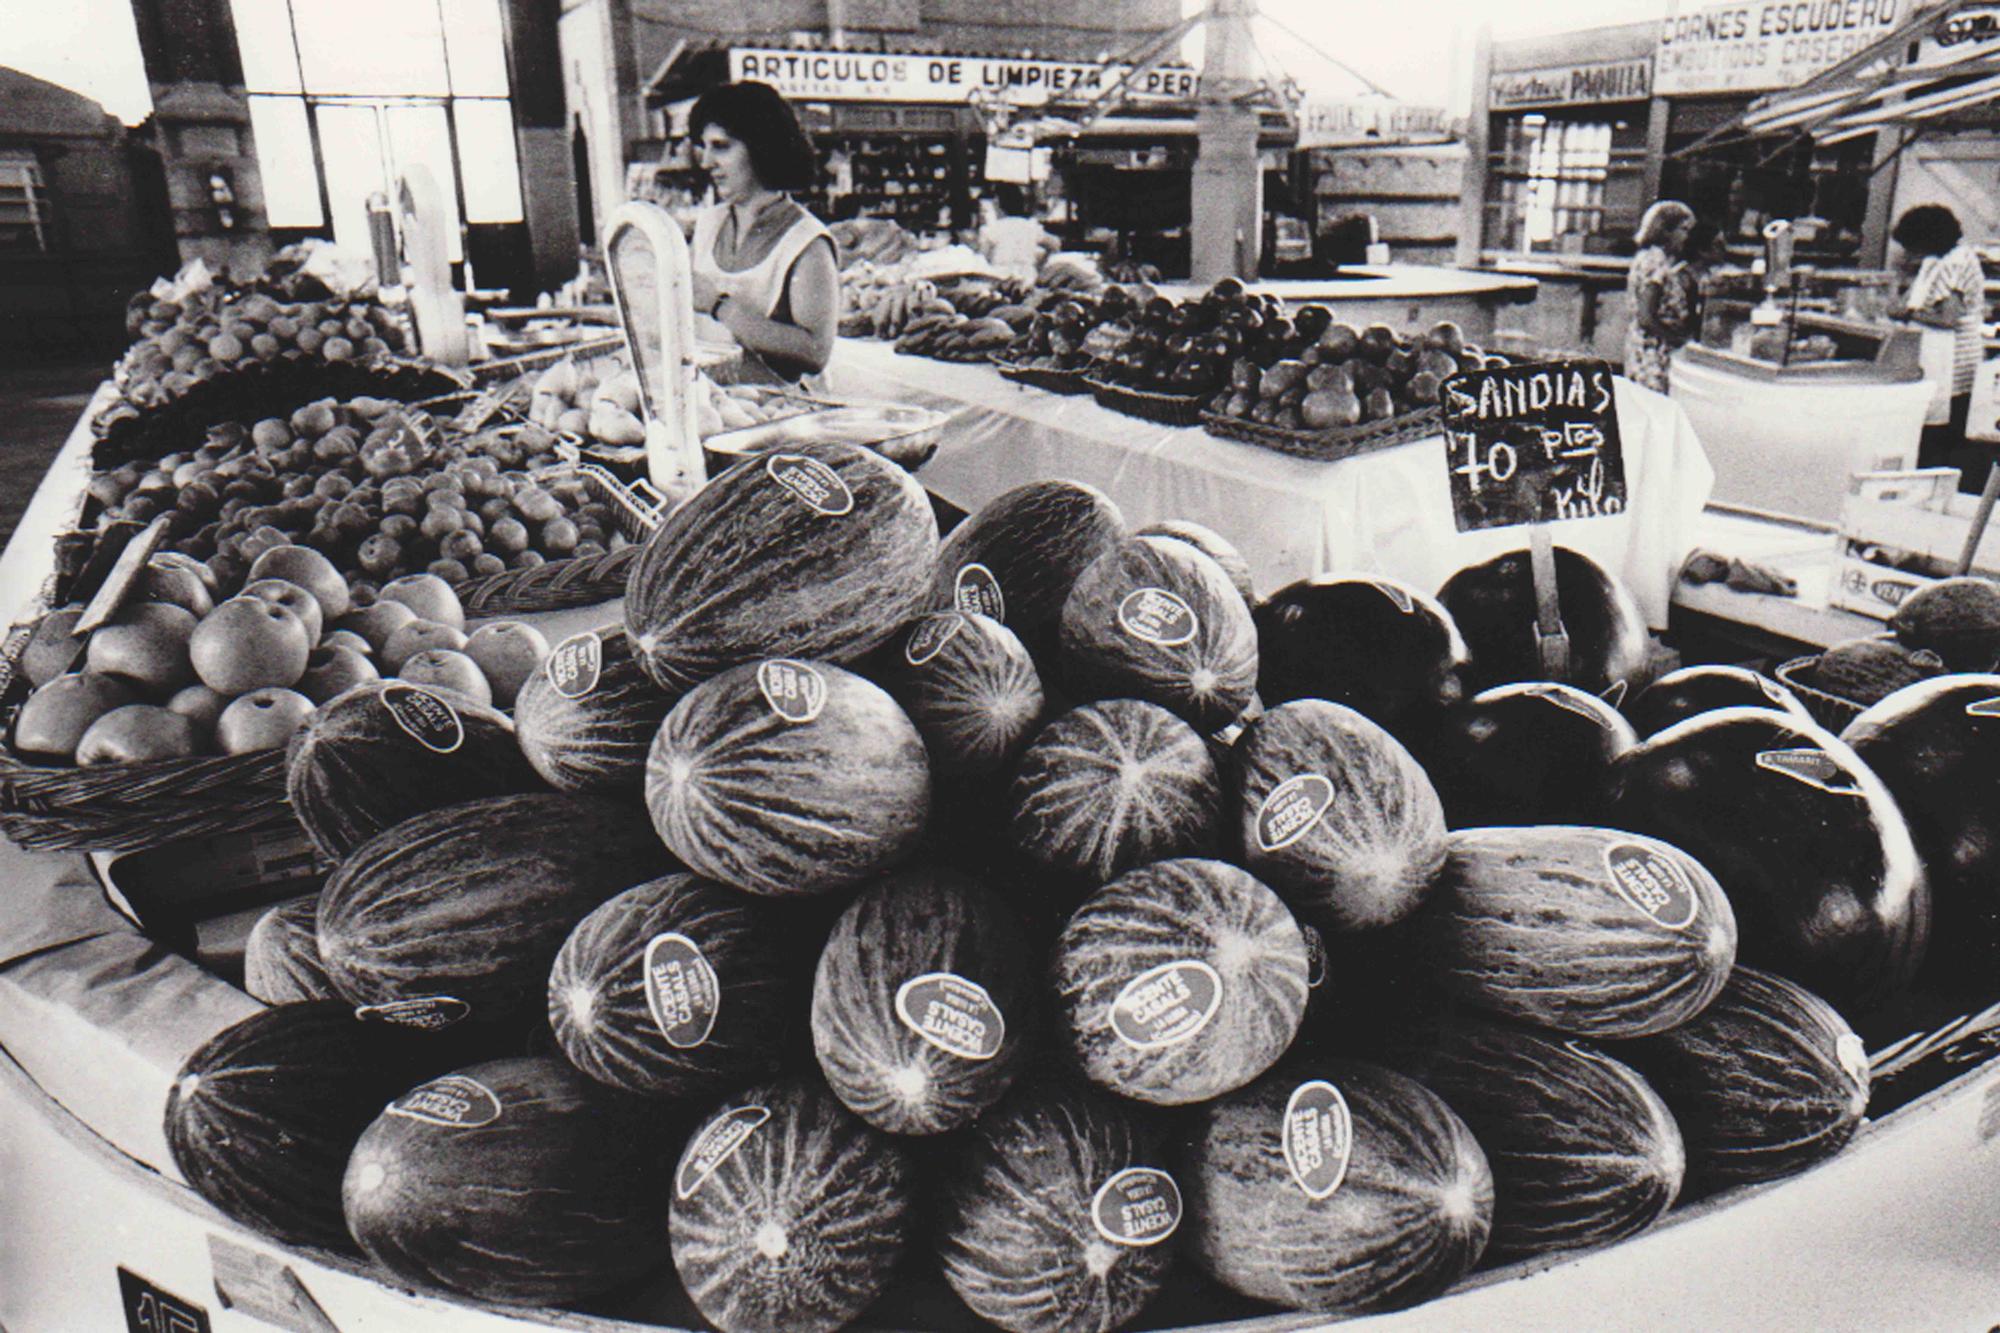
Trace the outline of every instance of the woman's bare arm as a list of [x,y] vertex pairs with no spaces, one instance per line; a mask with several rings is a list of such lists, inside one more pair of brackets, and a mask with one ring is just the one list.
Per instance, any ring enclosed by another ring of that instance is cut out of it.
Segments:
[[818,237],[796,260],[788,277],[787,296],[793,323],[785,323],[765,317],[735,298],[724,302],[718,316],[739,343],[752,352],[777,357],[807,366],[812,372],[822,371],[832,355],[837,328],[839,304],[839,280],[830,239]]

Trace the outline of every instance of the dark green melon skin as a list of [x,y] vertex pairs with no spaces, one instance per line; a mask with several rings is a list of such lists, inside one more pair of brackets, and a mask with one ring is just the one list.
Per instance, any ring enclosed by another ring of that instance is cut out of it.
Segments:
[[698,1144],[707,1126],[736,1108],[763,1107],[770,1115],[687,1198],[674,1188],[671,1212],[671,1254],[684,1286],[703,1316],[725,1333],[829,1333],[851,1321],[882,1293],[907,1248],[915,1221],[916,1171],[903,1146],[851,1114],[815,1080],[797,1079],[745,1089],[725,1102],[689,1143]]
[[1771,708],[1810,723],[1811,715],[1790,689],[1762,674],[1737,665],[1705,664],[1680,668],[1653,681],[1621,706],[1641,740],[1688,718],[1725,707]]
[[[1794,979],[1849,1013],[1864,1012],[1907,987],[1920,968],[1930,934],[1931,894],[1906,823],[1888,789],[1846,745],[1816,726],[1764,709],[1724,709],[1696,716],[1657,735],[1620,757],[1611,769],[1606,822],[1666,840],[1696,858],[1725,885],[1740,926],[1742,960]],[[1838,773],[1831,792],[1758,764],[1758,755],[1792,750],[1822,754]]]
[[546,785],[520,751],[512,722],[502,713],[448,693],[441,694],[463,724],[463,743],[444,755],[421,744],[395,722],[381,699],[397,682],[369,682],[349,690],[318,708],[292,736],[287,754],[287,796],[294,815],[322,855],[338,860],[389,827],[437,808],[480,798],[546,790]]
[[[1226,728],[1249,708],[1256,696],[1258,664],[1257,636],[1250,611],[1218,565],[1191,545],[1167,541],[1129,539],[1106,551],[1078,577],[1062,607],[1061,648],[1066,678],[1081,700],[1134,697],[1169,707],[1206,736]],[[1132,593],[1146,587],[1162,589],[1180,598],[1196,617],[1196,631],[1186,643],[1163,645],[1137,637],[1120,624],[1120,607]]]
[[1829,1003],[1777,975],[1739,966],[1716,1001],[1693,1020],[1669,1032],[1612,1046],[1613,1055],[1639,1069],[1670,1107],[1685,1140],[1688,1162],[1685,1194],[1692,1199],[1726,1188],[1790,1176],[1838,1153],[1855,1136],[1869,1097],[1868,1063],[1860,1040]]
[[970,1142],[944,1194],[938,1246],[946,1279],[975,1315],[1012,1333],[1109,1333],[1131,1321],[1157,1294],[1175,1257],[1174,1237],[1145,1246],[1121,1245],[1105,1238],[1092,1219],[1092,1201],[1106,1182],[1134,1166],[1172,1172],[1159,1135],[1134,1109],[1077,1084],[1047,1080],[1014,1091],[970,1130]]
[[826,700],[817,718],[797,724],[776,713],[760,690],[756,663],[732,669],[689,692],[666,717],[649,754],[645,797],[660,838],[694,871],[748,892],[773,896],[818,894],[849,886],[894,865],[915,849],[931,804],[928,758],[921,735],[893,699],[876,685],[839,667],[809,663],[825,682]]
[[424,1075],[417,1037],[381,1025],[359,1022],[343,1002],[318,1001],[276,1005],[230,1026],[199,1047],[180,1068],[167,1100],[164,1131],[176,1167],[199,1194],[234,1219],[278,1241],[353,1250],[341,1206],[341,1179],[354,1144],[386,1102]]
[[[1189,1202],[1186,1249],[1213,1278],[1242,1295],[1294,1309],[1321,1312],[1380,1310],[1418,1304],[1449,1288],[1477,1264],[1489,1236],[1494,1208],[1494,1177],[1473,1134],[1436,1094],[1400,1074],[1363,1062],[1314,1057],[1288,1061],[1253,1084],[1196,1110],[1182,1167],[1176,1173]],[[1352,1150],[1344,1179],[1331,1195],[1315,1202],[1297,1185],[1284,1158],[1283,1125],[1293,1089],[1310,1080],[1325,1080],[1341,1091],[1352,1117]]]
[[1889,625],[1900,642],[1911,649],[1935,651],[1951,672],[1988,673],[2000,666],[2000,590],[1990,578],[1960,575],[1918,590],[1900,604]]
[[1055,661],[1062,606],[1077,578],[1098,556],[1118,543],[1125,533],[1124,521],[1116,505],[1094,487],[1072,481],[1046,480],[1028,483],[998,496],[955,528],[941,549],[927,604],[930,609],[981,610],[979,606],[959,606],[956,593],[960,571],[970,564],[984,565],[1000,588],[1004,613],[1000,618],[1018,635],[1044,669]]
[[825,514],[775,479],[767,466],[777,455],[750,457],[713,480],[667,519],[647,541],[627,583],[624,625],[642,665],[662,688],[677,694],[731,667],[763,657],[781,656],[847,662],[862,658],[923,608],[939,554],[936,520],[923,488],[902,468],[868,449],[841,443],[799,443],[782,450],[832,470],[852,501],[846,513]]
[[[1736,955],[1737,927],[1730,900],[1699,862],[1664,842],[1614,830],[1551,826],[1465,830],[1452,833],[1433,904],[1420,920],[1428,959],[1443,990],[1488,1012],[1578,1036],[1607,1038],[1637,1036],[1674,1027],[1699,1013],[1723,988]],[[1677,867],[1694,900],[1693,919],[1680,930],[1664,925],[1618,892],[1606,859],[1611,848],[1634,845]]]
[[[1002,623],[982,614],[947,611],[921,616],[899,635],[879,680],[905,710],[926,742],[935,774],[974,777],[1005,771],[1032,737],[1047,705],[1035,663],[1018,637]],[[944,639],[932,655],[924,655],[927,644]]]
[[317,929],[321,961],[341,994],[357,1006],[446,994],[470,1005],[469,1022],[505,1023],[542,1010],[550,965],[576,922],[613,895],[675,868],[637,808],[603,798],[547,793],[468,802],[419,816],[372,839],[341,864],[321,893]]
[[[1237,813],[1246,867],[1277,889],[1300,916],[1325,932],[1347,932],[1389,925],[1410,916],[1424,901],[1443,858],[1445,827],[1442,805],[1426,774],[1407,750],[1386,731],[1355,710],[1322,700],[1300,699],[1274,707],[1253,723],[1234,748],[1239,798]],[[1331,784],[1330,799],[1308,831],[1287,845],[1269,847],[1260,837],[1260,817],[1273,793],[1288,780],[1315,773]]]
[[1494,1223],[1483,1261],[1490,1264],[1614,1242],[1646,1229],[1675,1203],[1686,1171],[1686,1153],[1678,1127],[1663,1100],[1636,1071],[1585,1042],[1464,1016],[1431,1030],[1408,1034],[1386,1061],[1439,1095],[1468,1126],[1484,1150],[1494,1178]]
[[257,920],[246,940],[244,952],[244,990],[253,997],[271,1005],[338,998],[338,992],[319,961],[316,929],[318,896],[313,893],[273,907]]
[[[775,939],[785,925],[771,919],[761,904],[712,881],[681,873],[630,888],[597,908],[577,924],[559,952],[549,978],[547,1012],[556,1041],[571,1063],[600,1082],[638,1095],[671,1098],[712,1092],[727,1084],[774,1071],[779,1053],[774,1039],[795,996]],[[684,936],[698,947],[717,980],[713,1027],[697,1046],[675,1047],[656,1021],[647,998],[645,957],[650,940],[667,932]]]
[[636,793],[643,788],[646,757],[659,727],[677,698],[657,687],[630,650],[628,637],[618,629],[597,631],[602,658],[601,675],[595,687],[580,698],[568,698],[553,687],[546,670],[536,670],[523,685],[514,705],[514,723],[520,749],[537,773],[554,789],[571,792]]
[[343,1198],[349,1230],[371,1258],[402,1281],[511,1305],[570,1302],[620,1285],[667,1261],[667,1141],[644,1104],[605,1089],[554,1057],[525,1057],[477,1064],[448,1077],[475,1080],[501,1111],[490,1123],[440,1124],[393,1113],[436,1080],[396,1099],[362,1134],[344,1173]]
[[[1008,906],[993,892],[963,874],[921,866],[890,877],[863,891],[843,912],[827,940],[816,969],[810,1010],[814,1051],[829,1086],[848,1108],[877,1128],[897,1134],[937,1134],[968,1123],[1007,1092],[1031,1053],[1038,979],[1025,938]],[[952,973],[983,988],[1001,1015],[1004,1036],[997,1051],[986,1059],[966,1058],[923,1039],[898,1017],[894,999],[905,982],[932,973]]]
[[1247,560],[1233,543],[1214,530],[1189,520],[1169,519],[1142,526],[1134,535],[1144,538],[1161,538],[1184,542],[1212,558],[1222,569],[1253,611],[1260,604],[1254,585],[1254,577]]
[[[1545,678],[1535,637],[1535,600],[1530,552],[1521,548],[1456,572],[1437,593],[1465,638],[1472,659],[1468,682],[1477,688]],[[1629,592],[1594,559],[1559,545],[1554,552],[1559,610],[1570,641],[1570,676],[1565,682],[1599,695],[1616,682],[1639,683],[1647,661],[1650,634]]]
[[1447,714],[1424,749],[1424,766],[1434,782],[1451,828],[1541,824],[1590,824],[1600,820],[1608,767],[1615,758],[1638,743],[1631,725],[1609,703],[1569,686],[1540,682],[1493,687]]
[[1302,698],[1321,698],[1353,708],[1409,743],[1433,724],[1439,712],[1465,698],[1470,653],[1452,617],[1435,598],[1397,580],[1377,576],[1329,575],[1297,581],[1278,591],[1257,610],[1255,621],[1259,643],[1259,693],[1267,707]]
[[[1059,1033],[1072,1060],[1094,1083],[1131,1098],[1163,1105],[1183,1105],[1216,1097],[1255,1079],[1281,1057],[1298,1032],[1307,1001],[1308,954],[1299,926],[1278,896],[1248,873],[1224,862],[1189,858],[1159,862],[1129,872],[1092,896],[1071,917],[1051,955],[1050,974],[1059,1016]],[[1205,1025],[1181,1042],[1149,1048],[1137,1047],[1118,1035],[1111,1009],[1125,988],[1153,968],[1185,960],[1206,963],[1221,981],[1220,1004]]]
[[1136,866],[1173,857],[1214,853],[1220,846],[1223,798],[1220,776],[1204,739],[1170,710],[1137,700],[1115,699],[1074,709],[1048,724],[1023,754],[1008,795],[1012,843],[1030,860],[1065,877],[1100,885]]

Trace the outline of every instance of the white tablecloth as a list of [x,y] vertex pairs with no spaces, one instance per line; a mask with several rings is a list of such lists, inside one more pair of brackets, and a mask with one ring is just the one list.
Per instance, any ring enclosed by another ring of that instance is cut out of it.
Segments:
[[[913,402],[957,413],[935,457],[919,474],[928,488],[969,511],[1025,481],[1060,477],[1092,484],[1112,496],[1132,525],[1178,517],[1209,525],[1244,551],[1263,593],[1316,573],[1384,573],[1435,590],[1457,569],[1526,543],[1522,532],[1506,529],[1459,534],[1454,527],[1442,436],[1335,463],[1309,461],[1187,428],[1163,427],[1110,412],[1086,396],[1064,397],[1006,382],[991,368],[898,355],[885,343],[842,339],[828,371],[836,396]],[[1620,379],[1618,405],[1630,504],[1625,514],[1558,523],[1555,538],[1598,559],[1626,581],[1653,627],[1664,628],[1674,577],[1694,542],[1695,528],[1715,475],[1685,413],[1668,398]]]

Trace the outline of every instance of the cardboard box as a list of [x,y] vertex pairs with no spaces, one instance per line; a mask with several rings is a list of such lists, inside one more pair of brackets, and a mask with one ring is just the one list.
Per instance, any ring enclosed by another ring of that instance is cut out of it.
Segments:
[[[1836,608],[1887,621],[1910,594],[1953,573],[1969,534],[1978,497],[1957,492],[1957,469],[1933,468],[1904,471],[1860,473],[1853,478],[1840,515],[1841,542],[1828,603]],[[1989,525],[1974,556],[1974,573],[2000,572],[2000,531]]]

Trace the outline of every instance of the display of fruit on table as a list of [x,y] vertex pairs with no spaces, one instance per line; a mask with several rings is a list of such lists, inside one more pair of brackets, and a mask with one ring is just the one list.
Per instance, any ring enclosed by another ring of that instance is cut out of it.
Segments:
[[1118,319],[1124,309],[1122,289],[1105,289],[1104,298],[1116,291],[1119,297],[1107,300],[1087,291],[1063,292],[1050,291],[1043,294],[1026,326],[1005,349],[1006,359],[1018,365],[1039,369],[1060,370],[1084,368],[1095,359],[1090,347],[1091,334],[1103,324]]
[[580,362],[567,356],[537,374],[530,383],[529,421],[547,429],[619,446],[644,444],[645,435],[641,414],[641,398],[636,374],[619,355],[604,355]]

